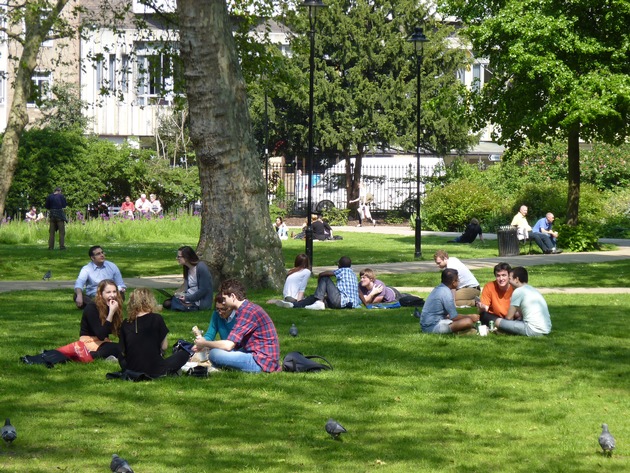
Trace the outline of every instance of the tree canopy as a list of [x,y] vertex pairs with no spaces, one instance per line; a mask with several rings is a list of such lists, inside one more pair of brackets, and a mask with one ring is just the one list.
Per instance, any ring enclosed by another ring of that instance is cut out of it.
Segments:
[[533,142],[561,137],[567,140],[569,163],[569,197],[567,215],[569,224],[577,224],[579,205],[580,170],[579,140],[590,141],[597,139],[609,143],[622,143],[630,132],[630,36],[627,26],[630,22],[630,4],[625,0],[576,0],[568,3],[560,0],[486,0],[471,2],[456,0],[443,0],[443,11],[461,18],[466,27],[459,33],[470,39],[474,53],[489,60],[490,80],[480,92],[475,103],[477,126],[481,129],[488,121],[498,125],[496,136],[499,142],[515,148],[528,139]]

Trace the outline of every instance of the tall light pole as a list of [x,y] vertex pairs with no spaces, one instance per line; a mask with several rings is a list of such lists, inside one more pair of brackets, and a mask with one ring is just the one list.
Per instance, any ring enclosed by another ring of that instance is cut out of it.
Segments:
[[309,259],[312,266],[313,263],[313,240],[312,217],[312,187],[313,173],[314,151],[314,72],[315,68],[314,55],[316,18],[318,9],[325,6],[322,0],[305,0],[301,6],[308,7],[309,12],[310,34],[310,74],[309,97],[309,133],[308,138],[309,142],[308,157],[308,177],[307,200],[307,226],[305,232],[305,252]]
[[416,27],[414,32],[409,40],[414,44],[416,56],[417,95],[416,124],[416,152],[417,158],[416,181],[416,208],[415,231],[415,257],[419,259],[422,255],[421,244],[421,221],[420,212],[421,208],[420,199],[420,181],[421,177],[420,166],[420,158],[421,150],[420,146],[421,132],[421,126],[420,122],[421,114],[421,67],[423,59],[424,45],[428,40],[424,34],[422,27]]

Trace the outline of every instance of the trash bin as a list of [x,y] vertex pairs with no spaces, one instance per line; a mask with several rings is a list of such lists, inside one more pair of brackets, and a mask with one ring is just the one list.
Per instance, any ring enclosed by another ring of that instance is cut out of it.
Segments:
[[520,252],[519,242],[517,236],[517,228],[511,225],[505,225],[497,227],[498,248],[499,256],[518,256]]

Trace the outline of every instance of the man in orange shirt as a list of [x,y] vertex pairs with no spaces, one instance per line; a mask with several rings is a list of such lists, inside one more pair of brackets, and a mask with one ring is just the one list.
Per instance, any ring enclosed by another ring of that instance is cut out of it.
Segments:
[[480,301],[475,302],[479,311],[481,323],[487,326],[490,321],[494,321],[498,318],[504,318],[508,313],[510,306],[511,297],[514,289],[509,283],[509,272],[511,269],[510,264],[501,262],[494,267],[495,281],[488,282],[483,288]]

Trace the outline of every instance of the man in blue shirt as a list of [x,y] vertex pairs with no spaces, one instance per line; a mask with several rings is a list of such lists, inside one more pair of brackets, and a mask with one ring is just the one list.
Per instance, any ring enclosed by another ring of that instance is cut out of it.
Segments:
[[[100,246],[96,245],[89,248],[90,262],[82,268],[75,283],[74,290],[75,291],[74,298],[77,308],[81,309],[91,302],[96,293],[98,284],[105,279],[109,279],[114,281],[123,296],[126,290],[126,286],[122,278],[120,271],[116,265],[106,260],[104,251]],[[85,294],[83,291],[85,287]]]
[[[318,275],[318,285],[314,295],[307,297],[300,301],[293,303],[281,300],[275,304],[284,307],[304,308],[312,310],[323,310],[327,307],[336,309],[355,308],[360,307],[362,304],[359,294],[357,277],[351,268],[351,259],[346,256],[340,258],[338,265],[338,269],[334,271],[324,271]],[[336,277],[336,284],[332,281],[332,277]]]
[[537,221],[532,230],[532,234],[531,235],[543,252],[545,254],[558,254],[563,251],[556,248],[556,240],[558,236],[558,233],[552,230],[552,226],[555,219],[554,215],[549,212],[546,217]]
[[468,330],[472,328],[475,322],[479,320],[479,314],[463,315],[458,314],[453,295],[453,291],[457,286],[459,281],[458,276],[458,270],[447,268],[442,271],[441,282],[429,295],[424,304],[420,320],[421,330],[426,333],[441,334],[448,334]]

